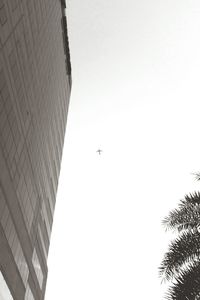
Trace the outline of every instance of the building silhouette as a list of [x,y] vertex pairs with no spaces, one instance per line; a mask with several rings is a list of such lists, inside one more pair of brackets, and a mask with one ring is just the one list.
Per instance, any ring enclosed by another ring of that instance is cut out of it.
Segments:
[[67,24],[65,14],[65,1],[57,0],[0,0],[0,300],[40,300],[44,299],[48,268],[47,261],[56,197],[68,109],[71,86],[71,70],[67,32]]

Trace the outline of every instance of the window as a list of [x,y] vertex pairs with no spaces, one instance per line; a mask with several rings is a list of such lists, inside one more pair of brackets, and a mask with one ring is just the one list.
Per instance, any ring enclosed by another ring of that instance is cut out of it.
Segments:
[[24,300],[34,300],[34,298],[31,290],[29,284],[27,286],[25,295]]
[[[4,206],[0,220],[0,222],[2,226],[7,240],[12,253],[16,264],[24,284],[26,286],[28,278],[29,272],[28,266],[26,262],[20,242],[13,222],[7,205],[6,205],[3,194],[1,188],[0,190],[1,202],[5,204],[2,205]],[[0,286],[0,290],[1,292],[1,288]]]
[[40,264],[37,253],[36,254],[36,249],[34,249],[32,259],[32,263],[35,270],[36,275],[41,289],[42,289],[43,279],[43,274]]

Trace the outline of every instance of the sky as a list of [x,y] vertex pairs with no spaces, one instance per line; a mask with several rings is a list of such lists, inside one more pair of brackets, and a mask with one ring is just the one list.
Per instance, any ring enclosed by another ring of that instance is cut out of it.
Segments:
[[[200,2],[195,0],[72,0],[67,0],[68,30],[71,56],[73,85],[70,104],[52,235],[48,262],[49,272],[45,300],[123,300],[164,299],[165,288],[158,276],[158,267],[167,248],[171,235],[165,231],[161,224],[162,219],[169,213],[186,194],[200,189],[199,183],[195,181],[193,173],[200,171],[199,115],[200,101],[200,54]],[[101,156],[96,152],[99,148],[103,150]]]

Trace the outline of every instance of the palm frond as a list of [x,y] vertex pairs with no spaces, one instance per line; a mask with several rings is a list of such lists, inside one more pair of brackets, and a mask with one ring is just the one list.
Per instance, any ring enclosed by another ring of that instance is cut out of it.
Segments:
[[200,192],[194,192],[192,193],[188,194],[190,195],[185,195],[185,198],[186,202],[198,205],[200,204]]
[[200,194],[199,192],[195,192],[192,194],[186,195],[184,199],[180,203],[177,209],[172,210],[169,214],[162,222],[162,223],[168,231],[170,229],[181,231],[184,230],[190,230],[196,228],[200,225]]
[[159,275],[164,278],[163,279],[167,280],[171,280],[176,277],[179,276],[179,272],[181,271],[181,267],[195,260],[200,258],[200,233],[198,232],[193,233],[190,231],[186,232],[184,232],[169,245],[169,249],[166,253],[160,267],[159,268]]
[[192,174],[195,175],[195,179],[198,181],[200,181],[200,173],[196,173]]
[[199,299],[200,293],[200,262],[195,262],[187,267],[187,268],[179,273],[179,276],[169,289],[167,294],[166,295],[166,299],[169,300],[194,300]]

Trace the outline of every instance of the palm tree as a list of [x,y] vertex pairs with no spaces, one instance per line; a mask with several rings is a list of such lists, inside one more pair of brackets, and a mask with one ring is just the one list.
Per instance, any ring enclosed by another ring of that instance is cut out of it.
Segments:
[[[165,280],[171,282],[171,284],[166,295],[166,299],[173,300],[196,300],[200,299],[200,192],[196,192],[188,195],[179,203],[178,208],[170,212],[168,216],[163,220],[163,224],[167,230],[173,230],[178,232],[178,237],[170,243],[168,251],[165,254],[159,269],[160,276]],[[200,177],[197,173],[197,179],[200,180]]]

